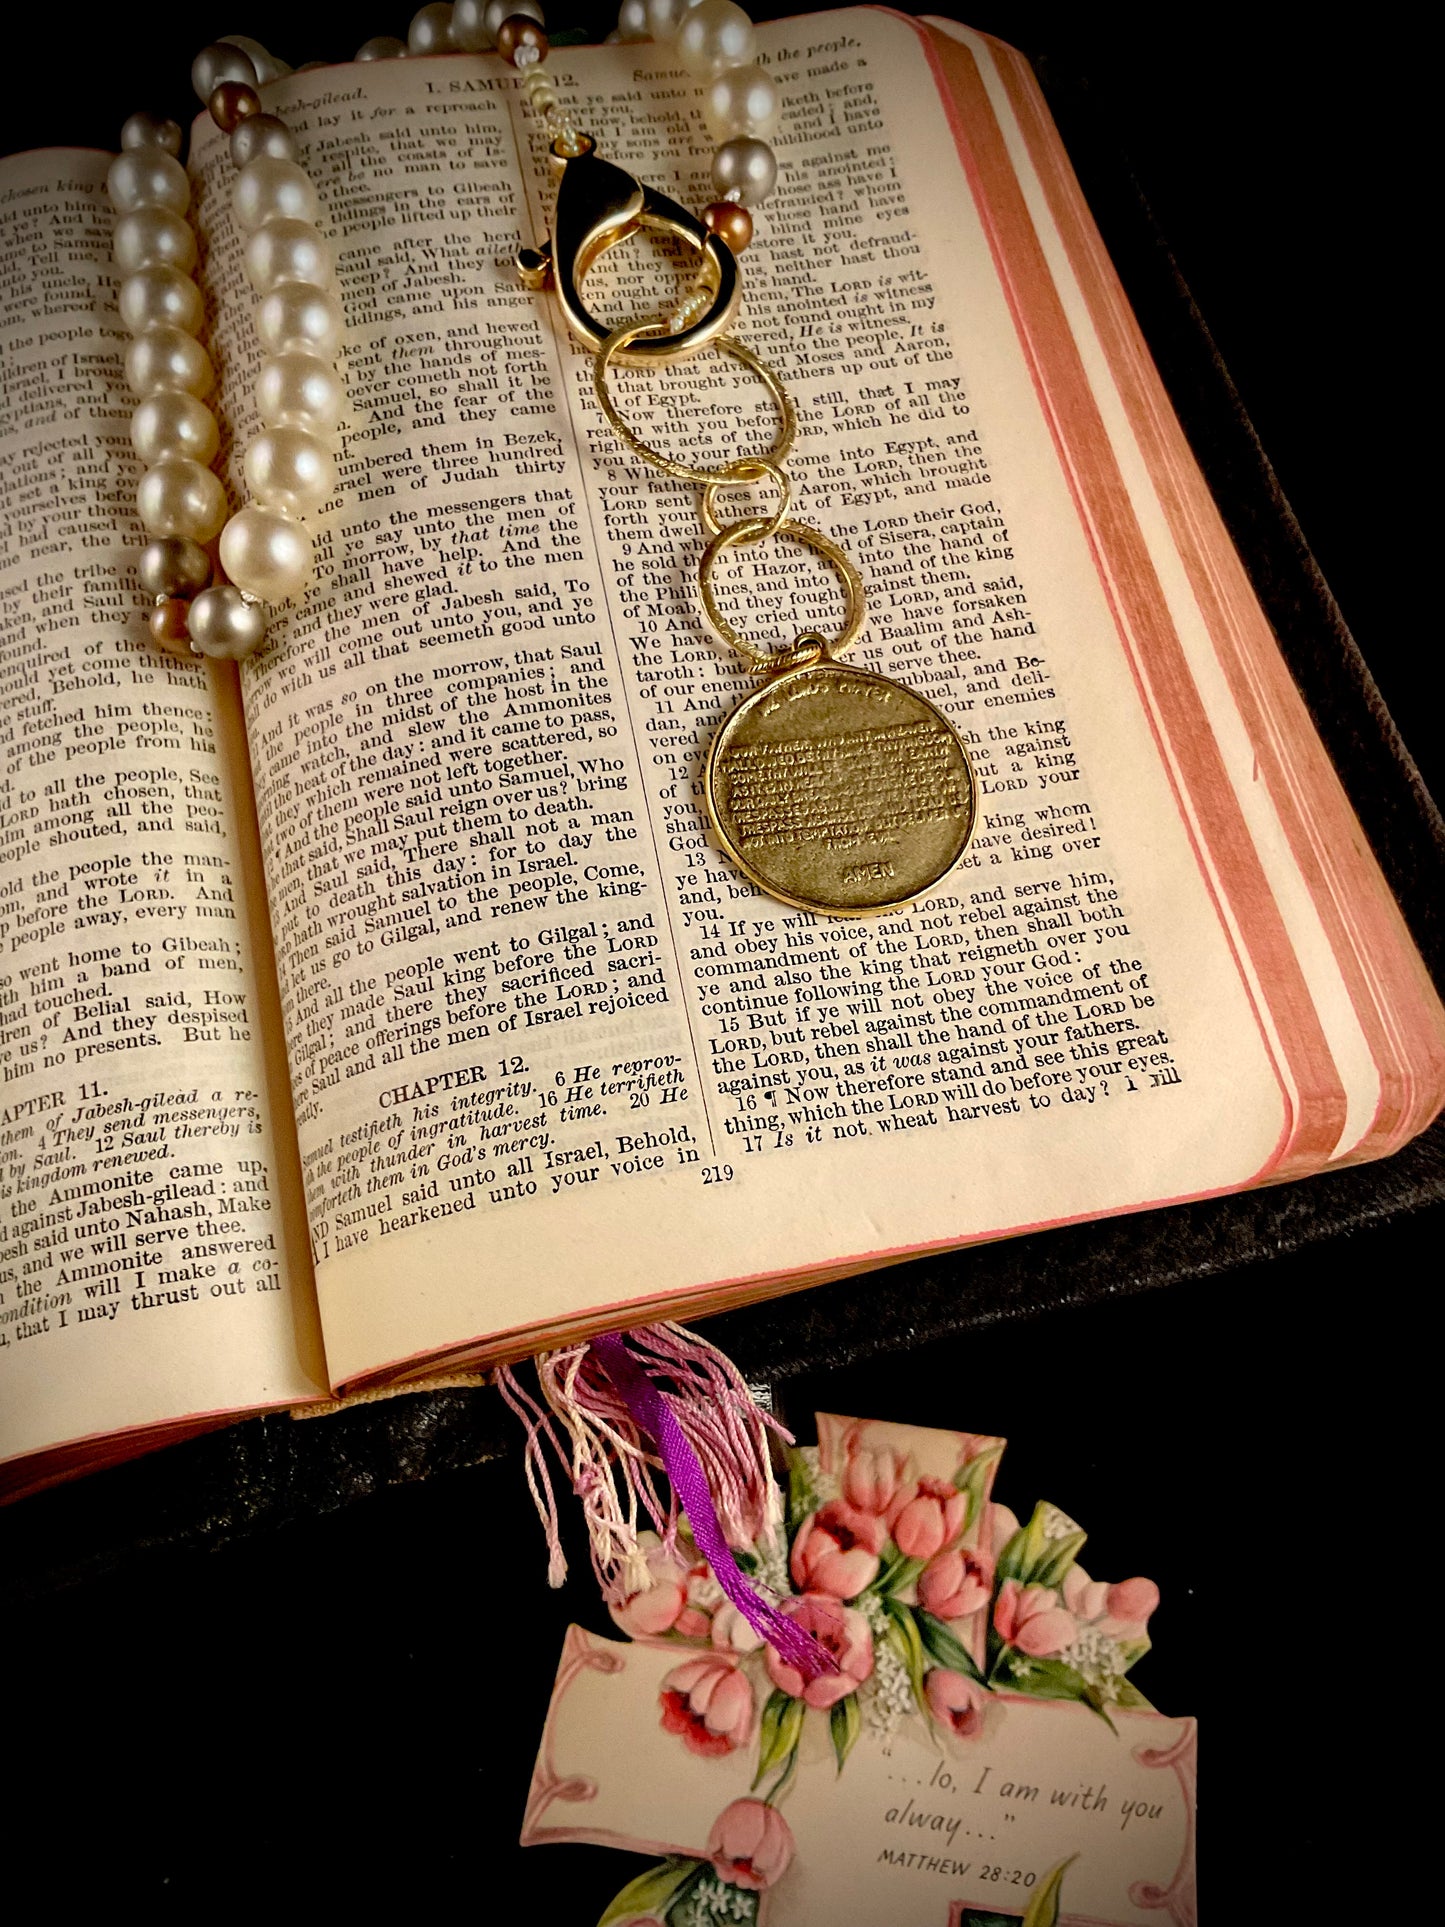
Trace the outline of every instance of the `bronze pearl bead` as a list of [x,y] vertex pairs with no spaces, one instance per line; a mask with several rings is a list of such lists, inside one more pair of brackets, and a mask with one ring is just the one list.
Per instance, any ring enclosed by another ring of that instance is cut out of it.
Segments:
[[734,254],[739,254],[748,246],[753,234],[753,221],[749,210],[740,204],[728,201],[719,201],[708,205],[703,211],[702,218],[704,225],[726,243]]
[[173,655],[189,657],[191,653],[187,621],[189,606],[187,601],[176,598],[168,598],[159,602],[151,611],[148,620],[153,639],[163,650]]
[[533,19],[521,14],[508,16],[501,24],[497,33],[497,50],[504,59],[515,65],[517,53],[526,46],[536,48],[538,62],[546,59],[550,44],[544,28]]
[[218,84],[209,97],[208,110],[214,122],[224,133],[231,134],[242,120],[262,111],[260,96],[254,87],[244,82],[228,80]]

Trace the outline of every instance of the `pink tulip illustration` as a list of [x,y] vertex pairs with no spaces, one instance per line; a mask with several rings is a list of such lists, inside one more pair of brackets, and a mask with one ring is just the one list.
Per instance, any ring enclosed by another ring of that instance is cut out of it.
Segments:
[[620,1602],[609,1605],[613,1620],[632,1637],[656,1637],[673,1629],[684,1609],[686,1602],[687,1568],[665,1550],[659,1540],[643,1548],[647,1571],[647,1582]]
[[959,1619],[977,1611],[990,1599],[994,1575],[992,1559],[982,1552],[957,1548],[940,1553],[931,1561],[918,1578],[919,1603],[929,1612],[942,1619]]
[[794,1584],[803,1592],[823,1592],[839,1599],[850,1599],[865,1588],[877,1575],[888,1530],[882,1517],[861,1510],[843,1500],[833,1500],[805,1519],[794,1542],[790,1564]]
[[854,1445],[850,1437],[848,1458],[843,1478],[843,1496],[850,1505],[862,1511],[883,1517],[906,1502],[913,1494],[915,1487],[910,1456],[900,1449],[884,1445],[871,1447]]
[[813,1593],[783,1601],[779,1609],[816,1637],[838,1662],[839,1672],[804,1681],[802,1674],[782,1660],[770,1645],[765,1652],[765,1664],[774,1686],[809,1706],[827,1709],[853,1692],[873,1672],[874,1658],[871,1633],[864,1615],[826,1594]]
[[722,1599],[722,1592],[706,1561],[700,1561],[688,1569],[685,1581],[685,1602],[672,1630],[688,1638],[706,1639],[710,1637],[712,1612]]
[[961,1738],[975,1738],[982,1732],[987,1694],[977,1682],[949,1669],[937,1668],[927,1674],[924,1681],[924,1693],[935,1719]]
[[1105,1629],[1116,1637],[1131,1639],[1143,1637],[1149,1619],[1159,1603],[1160,1597],[1158,1586],[1148,1578],[1136,1577],[1109,1586]]
[[710,1631],[711,1642],[716,1649],[744,1656],[755,1651],[763,1644],[762,1636],[731,1602],[725,1601],[712,1616]]
[[916,1494],[896,1510],[890,1522],[893,1538],[900,1551],[910,1558],[931,1559],[957,1538],[964,1525],[968,1502],[966,1496],[950,1483],[933,1477],[920,1479]]
[[1092,1581],[1083,1568],[1075,1564],[1065,1576],[1062,1589],[1065,1606],[1080,1623],[1093,1624],[1101,1619],[1107,1610],[1109,1588],[1106,1582]]
[[994,1609],[994,1627],[1004,1641],[1032,1657],[1045,1657],[1060,1654],[1073,1642],[1077,1629],[1073,1615],[1059,1606],[1057,1593],[1053,1589],[1036,1585],[1023,1586],[1015,1579],[1010,1579],[1001,1587]]
[[661,1723],[666,1731],[680,1736],[689,1750],[703,1757],[721,1757],[746,1744],[752,1732],[754,1705],[752,1686],[730,1657],[715,1653],[707,1653],[685,1662],[665,1676],[661,1696]]
[[775,1808],[753,1797],[736,1800],[716,1819],[707,1844],[707,1853],[720,1880],[751,1891],[761,1891],[775,1884],[785,1874],[794,1854],[794,1840],[788,1824]]
[[1151,1579],[1138,1577],[1114,1584],[1091,1580],[1085,1571],[1076,1564],[1065,1577],[1063,1584],[1064,1604],[1079,1622],[1096,1626],[1105,1634],[1116,1639],[1135,1640],[1144,1637],[1148,1621],[1159,1602],[1159,1589]]
[[995,1562],[1009,1540],[1020,1530],[1020,1523],[1015,1513],[1006,1506],[990,1502],[985,1511],[983,1538]]

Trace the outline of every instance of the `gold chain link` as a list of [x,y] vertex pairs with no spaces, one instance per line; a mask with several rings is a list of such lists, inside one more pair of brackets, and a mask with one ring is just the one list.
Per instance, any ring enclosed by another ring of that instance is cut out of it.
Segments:
[[[613,359],[639,337],[663,335],[667,330],[654,320],[632,322],[614,331],[599,346],[594,361],[594,391],[613,431],[639,458],[677,479],[701,486],[716,483],[726,485],[733,481],[734,463],[706,468],[680,462],[643,442],[617,410],[605,383],[608,368]],[[720,337],[714,345],[759,376],[777,407],[781,426],[772,447],[757,459],[778,465],[787,457],[795,438],[797,425],[795,410],[778,377],[743,344],[731,337]]]
[[[765,453],[737,457],[721,466],[704,467],[679,461],[643,441],[621,415],[606,385],[609,366],[637,339],[670,333],[664,322],[641,319],[617,328],[602,341],[594,357],[593,382],[596,398],[615,434],[638,458],[678,480],[704,488],[699,516],[711,539],[699,563],[699,584],[706,617],[717,635],[752,664],[770,674],[808,662],[841,655],[853,644],[865,620],[866,600],[862,576],[843,550],[828,536],[788,517],[793,488],[783,466],[797,433],[797,413],[778,375],[734,337],[719,336],[714,345],[758,376],[777,409],[780,423],[774,443]],[[717,560],[727,549],[754,544],[774,536],[790,538],[822,556],[842,577],[846,601],[843,627],[831,642],[808,630],[787,650],[775,651],[745,638],[722,614],[711,582]],[[766,480],[777,483],[780,498],[776,509],[769,515],[748,515],[724,524],[717,517],[719,491]]]
[[[777,483],[781,498],[772,516],[764,521],[760,533],[739,538],[750,542],[764,539],[777,533],[786,520],[792,496],[791,481],[780,464],[763,458],[742,458],[731,464],[731,474],[727,481],[714,481],[706,486],[699,512],[701,520],[709,536],[716,536],[724,526],[716,515],[717,497],[723,487],[731,485],[741,486],[770,479]],[[742,520],[755,521],[757,517],[743,517]]]
[[818,653],[833,659],[848,651],[860,631],[867,611],[862,576],[843,550],[822,532],[796,521],[784,521],[773,530],[769,518],[756,517],[726,525],[712,539],[699,562],[699,585],[707,618],[718,635],[751,662],[771,672],[780,667],[793,667],[793,650],[779,654],[744,637],[723,615],[713,591],[712,576],[717,559],[729,548],[763,539],[769,532],[797,541],[820,555],[836,569],[844,582],[846,609],[843,626],[834,640],[825,641],[809,630],[807,647],[819,644]]

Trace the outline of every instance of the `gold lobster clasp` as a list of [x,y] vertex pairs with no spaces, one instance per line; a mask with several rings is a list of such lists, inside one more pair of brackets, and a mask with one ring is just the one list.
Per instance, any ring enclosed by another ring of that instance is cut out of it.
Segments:
[[692,247],[700,257],[699,283],[712,294],[706,313],[677,332],[638,337],[614,357],[621,362],[657,366],[693,355],[726,332],[740,303],[741,291],[737,260],[729,247],[683,207],[597,155],[589,137],[582,136],[585,145],[579,154],[566,153],[559,142],[552,146],[550,161],[559,178],[551,240],[540,249],[523,249],[516,255],[519,278],[530,290],[553,289],[572,333],[594,354],[613,330],[593,316],[582,299],[582,284],[589,269],[610,248],[644,227],[666,233]]

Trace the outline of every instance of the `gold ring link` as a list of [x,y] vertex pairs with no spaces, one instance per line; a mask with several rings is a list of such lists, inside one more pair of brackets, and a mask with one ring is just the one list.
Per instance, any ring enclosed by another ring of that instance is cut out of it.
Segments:
[[[712,538],[699,563],[700,592],[707,618],[718,636],[756,666],[771,673],[795,665],[800,650],[806,650],[811,661],[816,646],[817,656],[836,659],[849,649],[860,632],[867,612],[863,577],[844,551],[824,533],[796,521],[784,521],[773,527],[771,518],[759,516],[725,525]],[[847,601],[843,626],[831,642],[810,631],[788,650],[779,653],[746,639],[724,616],[714,594],[711,579],[718,557],[727,549],[756,541],[770,533],[799,542],[824,558],[841,576]]]
[[[701,486],[734,484],[737,460],[723,466],[706,468],[678,461],[643,442],[622,417],[605,385],[609,365],[635,340],[668,332],[657,320],[642,320],[623,325],[605,338],[595,353],[593,373],[595,395],[614,433],[639,458],[675,478]],[[773,446],[754,459],[776,467],[785,460],[796,435],[797,421],[795,409],[778,376],[736,338],[720,336],[713,345],[758,375],[778,410],[781,424]]]
[[[725,485],[741,486],[771,479],[779,486],[780,499],[772,516],[766,520],[760,533],[742,538],[749,542],[761,540],[777,533],[786,521],[792,498],[792,483],[780,464],[770,459],[748,457],[733,462],[728,482],[715,481],[706,487],[699,513],[708,536],[717,536],[726,524],[720,523],[716,511],[718,494]],[[739,519],[753,523],[758,517],[747,516]]]

